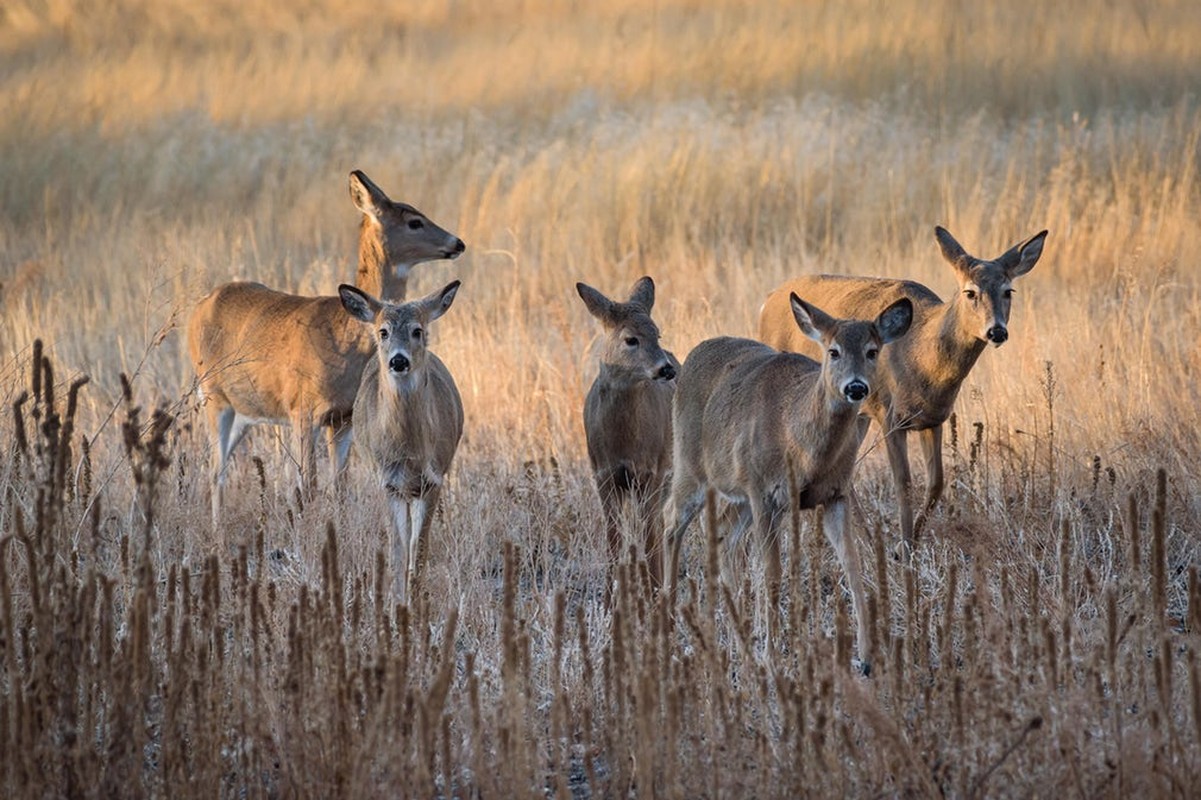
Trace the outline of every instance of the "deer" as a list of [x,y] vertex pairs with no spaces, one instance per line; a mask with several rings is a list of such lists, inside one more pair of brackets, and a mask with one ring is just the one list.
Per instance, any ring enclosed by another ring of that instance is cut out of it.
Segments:
[[772,622],[779,607],[781,522],[790,518],[793,509],[822,509],[822,531],[835,552],[848,581],[857,623],[857,646],[862,671],[870,673],[870,638],[858,551],[849,527],[847,505],[859,441],[857,419],[863,404],[876,388],[881,352],[906,334],[913,320],[913,303],[907,298],[897,299],[872,319],[837,319],[791,292],[788,302],[798,331],[820,345],[823,354],[820,362],[799,354],[780,351],[754,340],[724,336],[704,341],[689,353],[680,371],[673,407],[674,444],[672,486],[665,516],[667,536],[669,596],[673,605],[683,536],[711,490],[740,511],[729,539],[735,541],[753,524],[768,555],[765,572]]
[[345,284],[339,286],[339,299],[347,317],[373,334],[375,354],[364,369],[353,410],[355,444],[374,467],[392,512],[391,551],[394,595],[401,603],[408,603],[419,576],[434,511],[462,434],[464,421],[463,404],[451,373],[436,355],[428,350],[428,327],[450,308],[461,282],[456,281],[419,300],[399,304],[384,302],[354,286]]
[[[1009,337],[1009,322],[1014,280],[1031,271],[1040,258],[1048,231],[1044,230],[1015,245],[995,259],[985,260],[970,256],[947,230],[937,225],[935,235],[942,254],[958,280],[958,292],[946,303],[934,291],[915,281],[883,278],[824,275],[803,276],[787,282],[770,293],[760,312],[759,339],[778,349],[813,354],[818,350],[788,322],[789,296],[795,292],[813,300],[835,314],[855,316],[900,298],[907,298],[915,305],[913,329],[902,341],[889,348],[880,368],[879,388],[864,404],[865,415],[876,422],[883,433],[899,506],[901,537],[900,553],[911,552],[943,491],[945,482],[942,457],[943,425],[952,412],[960,388],[985,348],[1002,346]],[[925,499],[915,520],[907,440],[908,432],[917,432],[924,456],[927,483]],[[864,420],[860,438],[866,438],[868,419]]]
[[[622,518],[631,512],[644,552],[646,577],[656,590],[662,582],[662,561],[658,545],[661,539],[662,508],[671,456],[671,407],[679,361],[660,346],[660,331],[650,316],[655,300],[655,284],[648,275],[636,281],[626,302],[616,302],[582,282],[575,287],[590,314],[602,325],[603,332],[598,349],[599,371],[586,396],[583,413],[588,455],[605,519],[610,568],[620,560],[622,545]],[[612,589],[611,575],[604,596],[608,605]]]
[[[299,488],[310,497],[316,486],[316,433],[325,429],[333,482],[338,483],[350,450],[353,405],[364,370],[375,350],[369,333],[344,313],[338,296],[302,296],[273,290],[260,283],[239,281],[222,284],[202,299],[189,320],[187,335],[189,354],[198,378],[198,394],[204,409],[211,446],[212,517],[215,527],[219,520],[228,463],[250,425],[261,422],[290,425],[296,438]],[[350,173],[349,186],[353,203],[361,213],[357,285],[371,294],[390,299],[404,299],[411,267],[426,261],[456,258],[466,250],[463,241],[408,204],[393,201],[358,169]]]

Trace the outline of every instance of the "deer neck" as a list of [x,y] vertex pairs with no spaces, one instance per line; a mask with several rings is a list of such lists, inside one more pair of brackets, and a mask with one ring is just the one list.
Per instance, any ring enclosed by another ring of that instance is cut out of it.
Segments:
[[407,375],[398,383],[386,374],[386,365],[381,365],[381,373],[377,383],[378,407],[383,412],[376,417],[387,426],[390,439],[410,442],[422,431],[431,427],[424,422],[429,415],[430,394],[426,389],[429,379],[428,369],[421,369]]
[[850,404],[834,389],[828,386],[824,372],[818,376],[816,385],[810,385],[790,416],[791,437],[795,446],[802,446],[805,451],[822,459],[826,454],[837,451],[854,429],[855,420],[859,413],[858,407]]
[[356,278],[356,286],[365,292],[383,300],[395,302],[403,301],[406,297],[408,276],[413,264],[389,264],[380,226],[364,217],[360,231],[359,260]]
[[904,342],[916,357],[913,362],[929,386],[946,390],[957,389],[969,372],[985,348],[985,344],[975,333],[968,315],[964,313],[960,301],[945,303],[919,323],[918,330],[912,331],[897,344]]

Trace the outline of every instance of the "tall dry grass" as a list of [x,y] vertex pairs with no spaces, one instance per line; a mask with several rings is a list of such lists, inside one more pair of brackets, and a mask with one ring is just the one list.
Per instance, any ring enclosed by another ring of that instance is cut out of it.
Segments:
[[[0,527],[0,775],[6,794],[213,794],[666,795],[1188,793],[1201,764],[1198,553],[1198,298],[1201,21],[1189,2],[1023,3],[516,2],[280,4],[15,1],[0,13],[0,321]],[[645,272],[655,276],[665,345],[681,354],[716,333],[750,334],[761,298],[787,275],[818,270],[916,277],[944,295],[955,287],[932,241],[936,222],[985,257],[1046,226],[1051,231],[1043,261],[1017,285],[1010,343],[984,355],[963,389],[948,445],[949,487],[926,544],[911,566],[884,558],[896,510],[880,447],[868,448],[856,479],[878,657],[870,681],[849,674],[850,622],[834,562],[806,517],[791,532],[785,639],[767,643],[758,551],[726,553],[698,533],[687,544],[687,603],[671,615],[627,582],[611,615],[600,602],[605,549],[580,426],[591,324],[571,287],[579,279],[615,292]],[[467,406],[467,431],[435,529],[425,598],[412,609],[393,609],[380,591],[383,518],[354,459],[349,490],[306,507],[292,495],[291,454],[276,432],[256,430],[235,466],[231,524],[216,538],[205,523],[207,450],[179,331],[192,303],[217,282],[243,276],[297,292],[327,293],[352,274],[356,220],[344,181],[354,167],[464,237],[462,260],[419,267],[414,293],[462,276],[464,293],[432,346],[453,370]]]

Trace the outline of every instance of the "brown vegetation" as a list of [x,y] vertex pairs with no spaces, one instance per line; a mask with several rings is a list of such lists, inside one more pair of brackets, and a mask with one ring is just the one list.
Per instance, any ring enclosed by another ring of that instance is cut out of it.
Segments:
[[[365,3],[13,0],[0,9],[0,384],[0,738],[0,795],[668,796],[1186,794],[1201,781],[1200,427],[1198,420],[1201,218],[1201,20],[1193,2],[817,3],[675,0]],[[832,272],[914,278],[945,297],[954,289],[929,232],[942,223],[977,252],[998,253],[1028,231],[1051,230],[1039,267],[1017,286],[1009,342],[973,368],[946,428],[946,488],[912,564],[889,559],[897,508],[882,444],[870,435],[855,480],[874,663],[870,680],[850,672],[852,618],[836,561],[809,519],[793,520],[784,543],[783,630],[769,641],[759,549],[723,551],[708,524],[683,552],[686,603],[674,614],[648,600],[627,557],[609,611],[602,600],[609,551],[580,423],[592,326],[573,285],[621,286],[653,273],[665,346],[681,355],[715,334],[749,335],[766,292],[798,273]],[[462,391],[466,428],[433,527],[424,593],[407,609],[390,604],[382,561],[386,521],[364,459],[351,455],[347,486],[309,502],[294,493],[293,448],[262,427],[234,457],[224,544],[208,530],[207,445],[179,323],[213,286],[240,277],[293,293],[331,295],[355,262],[357,212],[346,202],[345,175],[358,167],[467,241],[463,259],[428,264],[413,276],[415,297],[460,277],[469,288],[432,343]]]

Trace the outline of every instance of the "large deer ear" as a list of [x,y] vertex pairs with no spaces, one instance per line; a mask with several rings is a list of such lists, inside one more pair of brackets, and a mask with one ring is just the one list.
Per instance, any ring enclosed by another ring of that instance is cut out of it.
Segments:
[[378,300],[354,286],[347,284],[341,284],[338,289],[339,295],[343,308],[354,318],[364,322],[370,323],[374,321],[383,304]]
[[607,326],[614,324],[614,303],[600,292],[587,284],[580,282],[576,284],[577,291],[591,315]]
[[950,232],[940,226],[936,226],[935,234],[943,256],[961,278],[967,279],[973,259],[950,233]]
[[1048,231],[1044,230],[1029,239],[1017,245],[997,260],[1011,279],[1028,273],[1035,265],[1041,256],[1044,244]]
[[452,304],[462,281],[455,280],[442,289],[427,296],[420,301],[424,311],[428,314],[427,320],[431,322],[446,313]]
[[655,300],[655,285],[652,279],[648,276],[644,276],[635,283],[627,302],[631,305],[639,306],[641,311],[649,315],[651,313]]
[[901,298],[882,311],[875,323],[883,344],[887,344],[903,336],[910,328],[913,318],[913,309],[912,302],[907,298]]
[[794,318],[802,332],[811,339],[821,342],[824,335],[832,331],[836,321],[820,309],[804,301],[794,293],[790,293],[790,304]]
[[386,194],[360,170],[356,170],[350,173],[349,186],[352,201],[362,213],[376,220],[382,215],[382,210],[391,202]]

